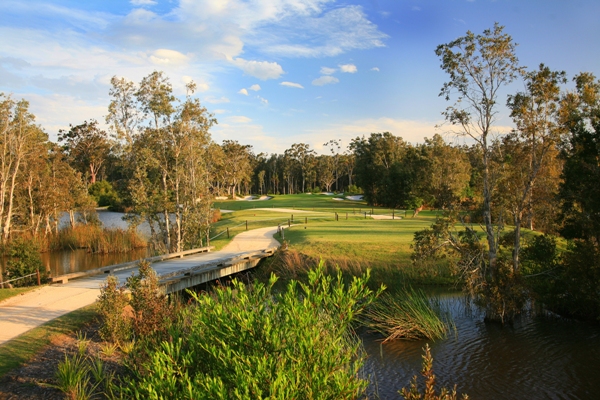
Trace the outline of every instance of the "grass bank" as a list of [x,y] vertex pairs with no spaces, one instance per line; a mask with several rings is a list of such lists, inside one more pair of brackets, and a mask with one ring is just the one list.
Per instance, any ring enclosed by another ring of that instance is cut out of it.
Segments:
[[[332,196],[299,194],[275,197],[267,201],[230,201],[214,203],[216,208],[233,209],[234,213],[223,213],[220,221],[212,226],[211,244],[220,250],[234,235],[249,229],[281,225],[285,227],[284,238],[276,237],[281,241],[285,240],[289,251],[268,261],[263,269],[265,278],[272,271],[285,278],[296,278],[323,258],[331,269],[336,266],[354,276],[371,267],[373,284],[387,283],[446,284],[453,283],[454,279],[446,265],[432,266],[426,270],[413,267],[410,257],[412,252],[411,245],[415,232],[430,227],[438,213],[434,211],[423,211],[415,218],[404,218],[404,211],[366,206],[365,202],[333,200]],[[372,219],[371,214],[378,216],[394,217],[395,219]],[[287,212],[278,212],[282,207]]]
[[98,316],[96,303],[75,311],[53,320],[39,327],[33,329],[23,334],[18,337],[0,345],[0,377],[30,360],[34,356],[45,347],[56,340],[60,340],[60,336],[69,334],[78,330]]
[[38,286],[34,286],[32,287],[13,288],[9,289],[8,288],[2,289],[0,289],[0,302],[7,299],[24,293],[38,288]]

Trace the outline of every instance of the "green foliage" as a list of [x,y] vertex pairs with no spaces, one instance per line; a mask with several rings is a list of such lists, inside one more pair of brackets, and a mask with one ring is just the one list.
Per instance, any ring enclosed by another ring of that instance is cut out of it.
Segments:
[[347,189],[346,194],[363,194],[363,192],[362,188],[361,188],[356,185],[352,184],[353,185],[349,185]]
[[169,303],[169,300],[160,287],[158,277],[148,261],[143,260],[138,265],[138,274],[127,278],[126,286],[131,292],[131,297],[130,304],[133,314],[132,323],[135,337],[147,339],[152,336],[159,336],[165,334],[174,316],[175,310],[173,304]]
[[[34,241],[19,238],[15,238],[8,246],[8,254],[9,258],[6,262],[6,275],[9,280],[36,273],[39,270],[42,282],[46,280],[47,274],[43,266],[38,247]],[[27,278],[12,282],[12,286],[19,287],[37,285],[37,277],[36,275]]]
[[98,181],[88,186],[88,191],[90,195],[96,202],[100,207],[108,206],[112,209],[119,209],[121,204],[121,200],[117,191],[113,187],[111,183],[103,180],[104,181]]
[[600,261],[600,253],[596,247],[587,241],[578,240],[570,243],[566,251],[559,255],[555,239],[545,235],[536,237],[523,249],[523,272],[526,277],[528,286],[532,291],[534,298],[550,310],[564,316],[593,321],[600,321]]
[[[160,288],[158,278],[155,271],[151,268],[150,263],[144,260],[138,264],[138,274],[127,278],[126,285],[119,285],[117,277],[109,276],[102,287],[99,299],[99,311],[102,318],[102,325],[100,329],[100,333],[103,339],[112,342],[124,343],[133,338],[143,341],[158,341],[167,331],[172,322],[176,317],[176,308],[174,303],[170,303],[168,298]],[[129,296],[125,290],[130,290]]]
[[514,317],[522,311],[529,297],[528,291],[519,271],[512,269],[511,260],[502,253],[496,260],[496,267],[491,269],[486,254],[487,250],[481,239],[481,234],[466,225],[463,231],[456,228],[456,213],[447,213],[439,219],[429,228],[415,233],[413,245],[414,252],[412,256],[413,262],[416,266],[426,266],[448,260],[458,275],[463,279],[465,292],[478,305],[486,309],[486,318],[490,320],[497,320],[503,323],[511,321]]
[[112,342],[120,342],[128,340],[132,334],[132,327],[131,319],[125,313],[125,308],[129,302],[128,296],[125,292],[125,287],[120,285],[116,276],[109,276],[101,287],[98,302],[98,311],[102,321],[102,324],[99,331],[100,335],[104,340]]
[[290,282],[284,292],[278,294],[272,289],[277,279],[273,276],[267,285],[257,282],[248,287],[235,280],[232,287],[219,288],[211,295],[195,296],[196,304],[187,311],[184,319],[188,323],[171,328],[172,338],[153,350],[149,360],[134,371],[136,379],[126,379],[122,394],[128,397],[151,399],[166,398],[193,399],[270,398],[274,399],[345,398],[358,398],[365,390],[368,381],[358,378],[363,359],[360,342],[353,334],[351,323],[378,295],[367,287],[368,273],[345,286],[339,273],[336,278],[325,275],[322,265],[309,273],[308,283]]
[[55,378],[57,383],[53,386],[59,389],[65,394],[67,399],[78,400],[84,400],[96,398],[100,395],[107,395],[109,391],[101,392],[98,390],[102,387],[109,389],[115,373],[109,373],[101,359],[87,357],[83,354],[79,353],[71,356],[65,354],[64,360],[59,363],[55,374]]
[[[433,372],[433,358],[428,344],[424,350],[422,369],[421,373],[425,380],[425,386],[422,393],[419,389],[418,381],[416,375],[414,376],[409,389],[404,387],[399,393],[403,396],[405,400],[457,400],[456,385],[451,392],[445,388],[440,389],[439,394],[436,394],[435,387],[435,375]],[[464,400],[468,400],[469,397],[464,393],[461,398]]]

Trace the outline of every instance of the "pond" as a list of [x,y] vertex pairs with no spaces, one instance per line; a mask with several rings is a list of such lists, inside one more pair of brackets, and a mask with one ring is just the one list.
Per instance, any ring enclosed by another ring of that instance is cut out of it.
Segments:
[[418,374],[422,384],[423,380],[420,374],[423,350],[426,343],[430,345],[437,386],[452,388],[456,383],[458,392],[467,394],[473,399],[599,399],[600,387],[600,326],[553,317],[522,316],[511,326],[483,322],[483,314],[467,306],[460,292],[441,296],[442,301],[450,311],[456,325],[456,332],[449,335],[447,339],[435,341],[398,341],[381,345],[381,337],[367,334],[362,337],[368,356],[365,369],[371,380],[371,397],[385,399],[402,399],[397,392],[403,387],[408,387],[413,375]]

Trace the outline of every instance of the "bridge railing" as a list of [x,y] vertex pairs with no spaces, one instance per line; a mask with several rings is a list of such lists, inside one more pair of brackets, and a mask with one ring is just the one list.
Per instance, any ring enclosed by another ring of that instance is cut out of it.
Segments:
[[215,248],[212,246],[206,246],[201,248],[193,249],[175,253],[145,258],[129,262],[107,266],[91,270],[72,273],[51,278],[53,283],[59,282],[64,284],[68,282],[68,280],[78,278],[105,274],[109,274],[134,267],[140,262],[144,260],[152,263],[176,258],[181,258],[188,255],[208,252]]

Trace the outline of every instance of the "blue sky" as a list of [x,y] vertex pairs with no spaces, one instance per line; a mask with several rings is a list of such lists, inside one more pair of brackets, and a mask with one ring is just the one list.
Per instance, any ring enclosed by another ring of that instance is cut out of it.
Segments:
[[[304,142],[321,152],[323,143],[331,139],[340,139],[344,147],[355,137],[388,130],[413,144],[444,130],[435,128],[441,121],[441,112],[448,104],[437,95],[446,78],[434,53],[435,47],[465,34],[468,29],[477,34],[499,22],[519,45],[516,52],[522,65],[534,70],[541,61],[554,70],[565,70],[570,78],[582,70],[600,75],[600,21],[600,3],[596,0],[385,0],[354,1],[306,0],[172,0],[90,1],[56,0],[52,1],[2,0],[0,4],[0,91],[30,101],[32,112],[54,141],[58,130],[93,118],[103,121],[107,111],[110,78],[114,75],[138,82],[154,70],[162,70],[169,76],[177,95],[182,95],[185,83],[192,78],[198,85],[197,97],[219,120],[211,133],[216,143],[228,138],[253,145],[255,152],[282,152],[293,143]],[[503,108],[498,117],[498,130],[509,129],[511,122]],[[512,94],[524,87],[517,82],[505,91]]]

